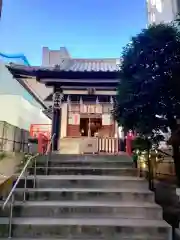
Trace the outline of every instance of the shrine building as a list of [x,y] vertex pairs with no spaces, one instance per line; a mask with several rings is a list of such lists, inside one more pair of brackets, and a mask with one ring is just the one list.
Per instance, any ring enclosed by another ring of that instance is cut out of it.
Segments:
[[55,136],[54,141],[54,149],[58,150],[59,139],[62,138],[98,137],[117,137],[118,133],[118,127],[111,114],[115,98],[117,86],[119,81],[119,68],[120,60],[115,58],[91,59],[85,59],[71,58],[66,48],[62,48],[58,51],[52,51],[44,47],[43,52],[44,56],[42,66],[37,67],[13,64],[6,65],[9,70],[18,81],[26,83],[26,87],[32,83],[34,84],[34,93],[32,94],[40,95],[46,92],[46,96],[42,99],[43,103],[46,107],[46,113],[52,120],[52,132]]

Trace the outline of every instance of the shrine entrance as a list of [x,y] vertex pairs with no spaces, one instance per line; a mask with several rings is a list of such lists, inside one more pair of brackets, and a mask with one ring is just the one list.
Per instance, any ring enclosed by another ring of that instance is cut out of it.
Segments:
[[99,118],[94,118],[94,116],[84,117],[82,116],[80,119],[80,130],[81,136],[86,136],[93,137],[98,136],[98,133],[99,131],[102,127],[102,118],[98,117]]
[[88,129],[89,119],[87,118],[81,118],[80,121],[80,130],[81,136],[88,136]]

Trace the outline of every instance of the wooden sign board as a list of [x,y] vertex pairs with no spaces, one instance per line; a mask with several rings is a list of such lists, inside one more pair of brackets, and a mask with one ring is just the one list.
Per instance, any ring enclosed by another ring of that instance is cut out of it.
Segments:
[[84,104],[80,106],[80,113],[87,113],[91,114],[100,113],[98,114],[102,113],[102,105],[98,104],[99,105],[86,105]]

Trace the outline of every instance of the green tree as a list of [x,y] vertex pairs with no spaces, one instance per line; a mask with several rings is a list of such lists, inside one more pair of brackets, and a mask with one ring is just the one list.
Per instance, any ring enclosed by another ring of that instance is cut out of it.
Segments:
[[180,24],[180,14],[177,14],[177,16],[174,22],[176,26],[177,25],[179,28]]
[[[143,137],[153,139],[157,136],[159,136],[159,130],[166,131],[170,129],[172,133],[177,130],[177,119],[180,118],[180,34],[177,27],[173,25],[160,24],[151,26],[147,29],[142,30],[137,36],[133,37],[131,41],[124,49],[122,56],[122,62],[119,77],[120,81],[117,93],[117,100],[114,114],[117,121],[127,129],[134,129]],[[173,156],[175,164],[177,178],[180,185],[180,158],[179,143],[175,142],[172,142],[173,150]]]

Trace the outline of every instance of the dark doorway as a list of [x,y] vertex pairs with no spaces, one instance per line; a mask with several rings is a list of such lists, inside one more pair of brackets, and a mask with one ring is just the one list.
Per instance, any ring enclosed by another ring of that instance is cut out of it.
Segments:
[[88,136],[88,129],[89,119],[87,118],[81,118],[80,121],[80,130],[81,136]]
[[90,121],[90,125],[91,135],[92,137],[96,136],[96,132],[97,134],[100,129],[101,129],[102,125],[102,119],[100,118],[91,118]]
[[81,118],[80,121],[80,128],[81,136],[89,136],[93,137],[96,136],[96,132],[97,134],[100,129],[101,129],[102,125],[102,119],[100,118]]

